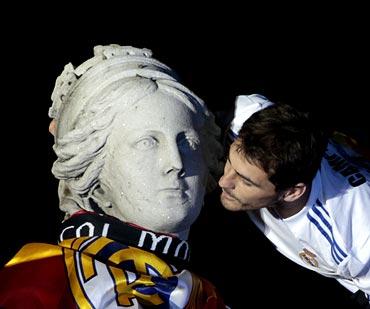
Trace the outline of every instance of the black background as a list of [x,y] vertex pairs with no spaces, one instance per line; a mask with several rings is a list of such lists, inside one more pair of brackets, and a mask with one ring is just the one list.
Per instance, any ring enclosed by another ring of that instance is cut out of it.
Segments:
[[[104,7],[93,14],[88,10],[55,7],[44,13],[37,7],[22,7],[22,14],[9,12],[13,18],[3,27],[2,60],[4,87],[2,132],[3,156],[3,209],[11,211],[2,215],[1,262],[8,260],[24,243],[37,241],[54,243],[57,238],[58,223],[62,217],[58,209],[57,184],[50,171],[55,156],[52,150],[53,139],[48,133],[50,97],[56,77],[62,72],[64,65],[70,62],[76,66],[93,56],[93,45],[114,43],[152,49],[154,57],[175,69],[185,84],[204,100],[213,112],[231,110],[236,94],[262,93],[274,101],[283,101],[313,111],[328,125],[350,132],[363,142],[368,144],[369,128],[366,107],[369,103],[367,90],[369,68],[366,23],[361,8],[336,7],[324,8],[280,8],[285,15],[272,8],[268,15],[265,7],[257,9],[245,8],[229,10],[223,7],[208,6],[204,11],[195,6],[166,7],[167,11],[143,3],[134,8],[128,6],[116,7],[112,4],[107,12]],[[229,213],[221,208],[216,192],[207,197],[204,211],[194,226],[190,239],[193,244],[192,267],[199,274],[208,278],[216,284],[232,308],[268,308],[272,306],[290,308],[304,305],[318,307],[340,305],[344,308],[355,308],[344,289],[335,280],[322,277],[300,268],[279,254],[248,220],[244,213]]]

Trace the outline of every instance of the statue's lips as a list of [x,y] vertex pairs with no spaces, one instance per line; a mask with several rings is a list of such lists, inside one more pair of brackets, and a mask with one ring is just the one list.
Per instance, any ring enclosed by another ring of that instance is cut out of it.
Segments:
[[166,196],[176,198],[180,198],[183,200],[184,200],[188,198],[186,193],[185,193],[184,189],[180,188],[181,187],[177,187],[175,188],[168,188],[162,189],[161,188],[160,193],[165,195]]

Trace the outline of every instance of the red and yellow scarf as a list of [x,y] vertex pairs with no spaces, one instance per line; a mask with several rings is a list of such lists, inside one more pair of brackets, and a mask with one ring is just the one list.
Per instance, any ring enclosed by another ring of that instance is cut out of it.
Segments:
[[[180,240],[169,235],[159,234],[129,226],[113,218],[89,213],[85,213],[67,220],[63,226],[59,245],[54,245],[34,243],[24,246],[18,253],[0,272],[0,308],[13,308],[144,308],[148,307],[163,308],[200,308],[215,309],[225,308],[222,300],[211,283],[182,268],[180,261],[188,258],[188,247]],[[128,245],[111,238],[117,236],[120,229],[126,229],[129,236]],[[167,264],[159,255],[165,257],[170,254],[173,262]],[[132,229],[136,230],[136,235],[132,233]]]

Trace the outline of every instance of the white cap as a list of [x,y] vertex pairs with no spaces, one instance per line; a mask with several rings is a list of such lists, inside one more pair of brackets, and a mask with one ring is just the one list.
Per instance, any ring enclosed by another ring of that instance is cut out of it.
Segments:
[[269,106],[274,104],[265,97],[261,95],[257,94],[253,94],[249,95],[241,95],[236,97],[235,106],[234,117],[231,123],[230,129],[236,137],[237,136],[243,124],[252,114]]

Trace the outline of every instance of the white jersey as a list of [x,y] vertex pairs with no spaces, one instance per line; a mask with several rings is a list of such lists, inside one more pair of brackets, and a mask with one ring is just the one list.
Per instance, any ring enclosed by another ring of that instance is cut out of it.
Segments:
[[312,183],[312,187],[307,204],[300,212],[286,219],[281,219],[273,215],[266,209],[261,209],[256,212],[249,211],[250,217],[261,230],[274,244],[280,252],[295,262],[305,267],[327,276],[334,277],[350,291],[355,292],[360,289],[370,296],[370,181],[369,165],[366,167],[353,160],[351,150],[332,142],[330,142],[321,163],[321,166]]

